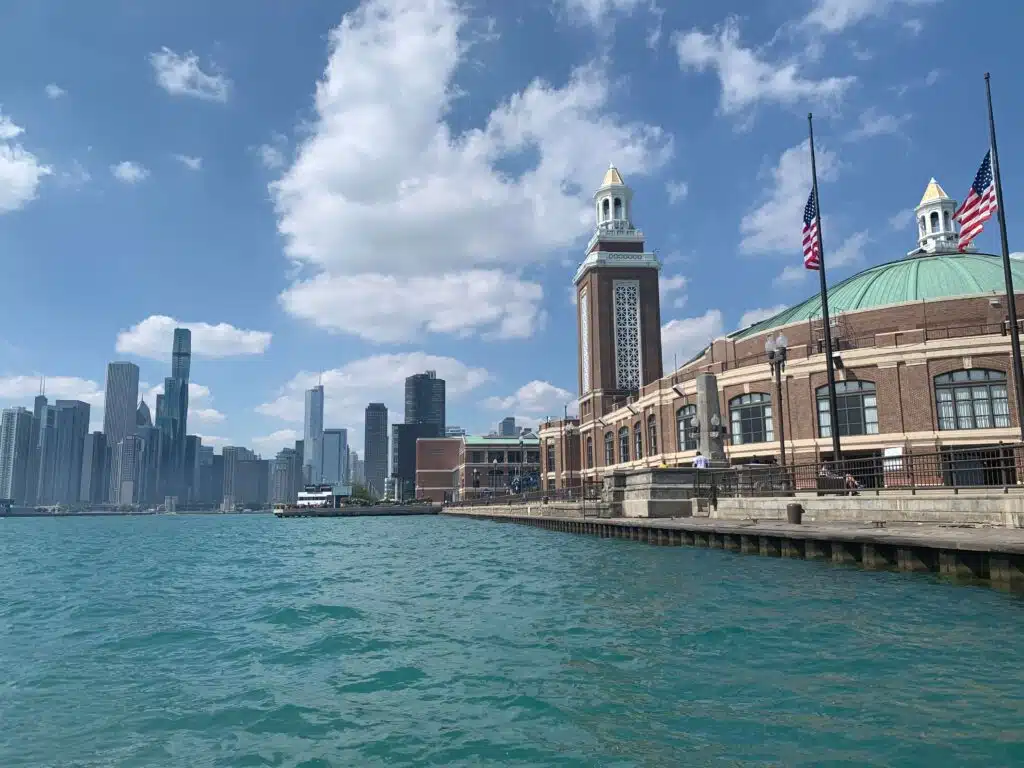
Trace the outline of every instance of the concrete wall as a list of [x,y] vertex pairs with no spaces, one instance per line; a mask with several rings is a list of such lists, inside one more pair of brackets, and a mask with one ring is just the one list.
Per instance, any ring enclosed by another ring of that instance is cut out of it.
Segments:
[[804,520],[808,522],[864,522],[883,521],[891,523],[921,523],[955,525],[986,525],[1024,528],[1024,496],[1016,494],[983,495],[949,494],[931,494],[925,495],[910,495],[884,494],[879,496],[843,497],[819,497],[809,496],[769,498],[720,498],[717,510],[711,510],[707,500],[702,499],[694,508],[693,515],[725,520],[744,520],[752,518],[762,520],[786,519],[786,504],[795,501],[804,507]]

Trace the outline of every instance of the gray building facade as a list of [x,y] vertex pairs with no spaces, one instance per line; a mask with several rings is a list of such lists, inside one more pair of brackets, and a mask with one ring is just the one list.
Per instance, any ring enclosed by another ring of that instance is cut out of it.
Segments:
[[383,403],[369,403],[365,411],[364,432],[364,449],[363,470],[367,487],[374,495],[381,497],[384,493],[384,480],[387,475],[388,461],[388,409]]

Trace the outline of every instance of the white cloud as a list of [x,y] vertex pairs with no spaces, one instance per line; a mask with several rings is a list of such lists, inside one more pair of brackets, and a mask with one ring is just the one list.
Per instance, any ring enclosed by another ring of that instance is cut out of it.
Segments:
[[92,177],[88,170],[78,161],[73,160],[70,169],[59,173],[57,177],[57,181],[62,187],[74,189],[79,189],[91,181]]
[[225,421],[226,417],[223,413],[211,407],[203,408],[193,408],[189,407],[189,422],[193,424],[195,420],[205,423],[219,423]]
[[14,141],[24,133],[24,129],[17,125],[0,111],[0,214],[18,210],[36,198],[39,186],[43,178],[53,173],[52,167],[41,163],[36,155],[24,148],[21,144]]
[[913,209],[906,209],[896,214],[889,219],[888,223],[891,229],[898,231],[905,229],[913,223],[915,219],[915,213]]
[[174,154],[175,159],[187,168],[193,171],[197,171],[201,169],[202,165],[202,158],[197,156],[192,156],[181,154]]
[[757,308],[746,311],[741,317],[739,323],[738,328],[743,329],[763,320],[770,318],[787,308],[787,304],[779,304],[775,306],[763,308]]
[[425,333],[445,333],[463,336],[479,332],[490,338],[504,339],[529,337],[545,323],[540,304],[544,293],[538,283],[524,281],[497,269],[458,272],[446,275],[403,278],[385,274],[335,275],[322,273],[311,279],[295,283],[281,294],[280,301],[287,312],[329,330],[353,334],[374,342],[400,342],[414,339]]
[[262,163],[269,169],[276,169],[282,167],[285,163],[285,159],[281,150],[274,146],[267,144],[263,144],[256,149]]
[[666,183],[666,190],[670,204],[674,204],[685,199],[688,194],[688,184],[684,181],[670,181]]
[[438,377],[446,380],[446,397],[451,401],[489,381],[492,377],[487,370],[468,366],[453,358],[415,352],[378,355],[349,362],[340,367],[320,372],[302,371],[285,384],[274,399],[258,406],[257,412],[296,424],[302,424],[304,409],[304,392],[319,382],[325,387],[325,426],[349,428],[350,444],[356,446],[362,443],[362,429],[365,406],[372,401],[383,402],[389,407],[389,424],[401,421],[404,404],[404,383],[407,376],[427,370],[435,370]]
[[924,23],[919,19],[907,19],[903,24],[904,28],[908,30],[912,35],[917,36],[923,31]]
[[111,173],[120,181],[127,184],[134,184],[142,181],[150,175],[150,171],[140,164],[130,161],[123,161],[110,167]]
[[56,84],[51,82],[50,84],[46,85],[44,90],[47,97],[51,99],[58,99],[67,94],[66,91]]
[[700,316],[682,319],[674,319],[662,326],[663,365],[665,370],[672,371],[677,366],[682,365],[712,341],[722,335],[724,326],[721,310],[713,309]]
[[671,300],[671,306],[677,309],[682,308],[685,304],[687,300],[686,290],[688,286],[688,279],[682,275],[675,275],[673,276],[665,276],[659,279],[659,287],[660,299],[663,307],[668,305]]
[[616,14],[628,15],[641,7],[653,7],[653,3],[648,0],[560,0],[569,13],[571,18],[580,20],[599,28],[610,23]]
[[937,69],[933,69],[928,72],[925,78],[925,86],[929,87],[935,84],[939,79],[941,75],[941,70]]
[[933,3],[937,0],[815,0],[813,7],[802,22],[828,33],[839,33],[867,19],[884,17],[896,5],[918,6]]
[[[103,389],[93,380],[67,376],[45,377],[45,394],[50,400],[61,399],[83,400],[94,407],[103,408]],[[28,376],[21,375],[17,376],[0,377],[0,401],[24,401],[15,403],[31,408],[31,401],[40,391],[41,376],[37,375]]]
[[560,417],[564,415],[564,408],[568,403],[570,415],[575,414],[577,405],[576,396],[569,391],[545,381],[533,380],[519,388],[516,392],[506,397],[491,396],[481,403],[486,408],[508,414],[519,414],[536,419],[551,416]]
[[[803,210],[810,194],[811,178],[809,144],[805,141],[784,151],[775,167],[768,172],[770,184],[762,202],[757,208],[743,216],[740,227],[742,235],[740,251],[747,254],[776,253],[800,254]],[[835,154],[819,146],[815,148],[819,184],[834,180],[838,176],[839,163]],[[823,234],[827,237],[829,218],[823,215]]]
[[201,440],[202,445],[207,446],[211,446],[215,448],[222,448],[225,446],[238,444],[231,438],[212,435],[199,434],[197,433]]
[[[403,305],[405,333],[434,328],[452,334],[489,333],[506,336],[524,335],[537,326],[533,285],[517,276],[525,260],[543,261],[571,246],[593,226],[591,193],[603,170],[595,158],[613,158],[627,176],[659,168],[671,154],[671,139],[655,126],[615,118],[608,79],[598,65],[580,68],[560,87],[538,80],[494,108],[480,126],[456,135],[444,119],[459,89],[453,79],[467,49],[464,28],[467,20],[451,0],[367,0],[331,33],[328,65],[315,93],[315,117],[289,168],[269,186],[287,256],[312,273],[283,294],[285,308],[311,320],[298,298],[347,304],[359,291],[343,291],[346,285],[390,287],[401,297],[418,296]],[[435,302],[413,288],[411,279],[429,277],[445,286],[470,284],[479,277],[492,281],[491,270],[499,270],[514,289],[516,308],[499,310],[495,319],[482,324],[464,308],[442,317]],[[387,317],[367,301],[345,319],[328,321],[329,327],[370,337]]]
[[160,51],[150,54],[149,59],[154,70],[157,82],[164,90],[173,95],[183,95],[211,101],[226,102],[231,83],[227,77],[215,71],[206,72],[201,68],[198,56],[191,51],[180,55],[165,46]]
[[674,42],[680,66],[683,70],[705,71],[710,68],[717,73],[721,86],[720,111],[727,115],[739,114],[761,102],[767,102],[788,105],[809,101],[829,106],[837,102],[855,81],[856,77],[830,77],[817,80],[801,76],[799,61],[793,60],[776,63],[768,62],[757,50],[741,47],[737,18],[730,17],[710,34],[695,30],[674,35]]
[[191,330],[191,351],[194,356],[205,358],[220,358],[263,354],[270,344],[272,336],[269,332],[241,329],[227,323],[211,324],[203,322],[181,322],[171,317],[160,315],[151,315],[130,328],[119,332],[116,341],[116,351],[123,354],[132,354],[156,360],[166,361],[170,359],[174,329],[179,327]]
[[787,285],[802,282],[811,274],[817,274],[802,266],[792,265],[788,265],[782,271],[773,281],[773,285]]
[[838,248],[826,253],[826,268],[855,265],[864,261],[864,248],[870,241],[869,231],[860,231],[848,237]]
[[[285,429],[277,430],[270,434],[252,438],[251,442],[256,449],[268,458],[274,456],[283,448],[293,448],[296,441],[302,439],[302,433],[296,429]],[[349,436],[350,449],[352,447],[352,436]]]
[[857,127],[847,133],[845,137],[849,142],[883,135],[901,133],[903,124],[910,119],[910,115],[897,116],[880,112],[874,108],[870,108],[861,113]]

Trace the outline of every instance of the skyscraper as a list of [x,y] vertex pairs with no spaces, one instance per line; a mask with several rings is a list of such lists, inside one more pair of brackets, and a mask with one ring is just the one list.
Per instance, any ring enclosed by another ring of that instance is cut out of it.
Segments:
[[346,429],[325,429],[322,434],[321,445],[321,479],[317,482],[336,484],[348,484],[347,467],[348,442]]
[[57,432],[54,485],[54,499],[57,503],[70,504],[78,502],[80,495],[84,448],[90,420],[90,404],[76,400],[57,400],[55,404],[57,411]]
[[510,416],[502,419],[498,428],[498,433],[500,437],[516,437],[519,433],[514,416]]
[[109,484],[108,479],[108,451],[104,432],[93,432],[86,436],[84,443],[80,493],[80,501],[87,503],[101,503],[107,500]]
[[116,446],[125,436],[134,433],[136,422],[136,407],[138,403],[139,367],[132,362],[109,362],[107,368],[104,404],[104,415],[103,430],[109,445]]
[[304,483],[318,483],[323,470],[322,463],[322,445],[324,410],[324,390],[322,385],[318,385],[305,392],[304,434],[303,438],[304,446],[303,467]]
[[160,482],[162,494],[166,496],[175,496],[183,501],[187,498],[189,481],[186,477],[185,458],[187,426],[188,393],[191,353],[191,331],[185,328],[176,328],[173,335],[172,350],[172,375],[165,379],[163,396],[158,398],[156,424],[162,435],[161,448],[160,465]]
[[143,398],[140,402],[136,411],[136,416],[135,423],[137,428],[149,427],[153,426],[153,423],[150,410]]
[[47,398],[41,393],[35,397],[33,409],[30,442],[30,454],[26,477],[25,504],[31,505],[36,502],[38,491],[38,481],[40,465],[40,453],[39,449],[40,433],[44,410],[47,404]]
[[373,494],[379,497],[384,494],[384,480],[387,475],[388,459],[388,414],[387,407],[382,403],[369,403],[365,411],[364,462],[364,471],[366,484]]
[[9,499],[18,504],[24,503],[26,496],[26,486],[31,453],[32,413],[22,407],[4,409],[0,418],[0,499]]
[[424,373],[415,374],[405,379],[405,407],[404,420],[405,424],[416,424],[431,425],[435,427],[433,434],[425,430],[423,436],[440,437],[444,435],[445,427],[445,380],[437,378],[435,371],[429,370]]
[[121,505],[130,505],[139,501],[139,489],[140,468],[143,446],[143,439],[133,434],[125,437],[113,451],[114,459],[111,472],[112,480],[111,486],[116,490],[111,502]]

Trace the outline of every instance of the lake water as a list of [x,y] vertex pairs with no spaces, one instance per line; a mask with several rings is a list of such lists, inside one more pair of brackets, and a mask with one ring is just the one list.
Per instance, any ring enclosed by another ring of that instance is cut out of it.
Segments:
[[0,766],[613,766],[785,765],[976,766],[1024,765],[1024,600],[986,589],[947,585],[929,577],[879,573],[701,549],[669,548],[448,517],[276,520],[269,516],[180,516],[148,518],[0,519]]

